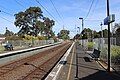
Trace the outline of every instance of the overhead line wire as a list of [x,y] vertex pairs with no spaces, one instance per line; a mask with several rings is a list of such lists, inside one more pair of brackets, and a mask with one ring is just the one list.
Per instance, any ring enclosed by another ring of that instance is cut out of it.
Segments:
[[47,13],[54,19],[58,22],[57,23],[61,24],[55,19],[55,18],[44,6],[37,0],[35,0]]
[[60,13],[56,7],[55,6],[55,5],[52,0],[50,0],[50,1],[54,8],[59,17],[63,23],[63,28],[65,24],[62,14],[60,16]]
[[84,21],[102,21],[100,19],[96,20],[98,19],[87,19]]
[[0,16],[0,18],[1,18],[13,24],[13,22],[5,18]]
[[64,23],[63,19],[60,14],[58,10],[55,6],[52,0],[49,1],[52,3],[52,4],[55,10],[59,17],[62,21]]
[[9,9],[1,5],[0,6],[2,9],[6,9],[8,12],[8,10],[13,11],[13,9],[10,9],[9,7]]
[[17,4],[24,8],[24,6],[16,0],[14,0]]
[[85,18],[84,19],[84,20],[88,18],[86,17],[88,17],[93,5],[94,1],[95,0],[92,0],[92,2],[89,9],[87,14]]
[[96,0],[95,5],[93,9],[93,13],[95,11],[98,5],[99,1],[100,0]]
[[92,15],[91,16],[93,15],[98,5],[99,1],[100,0],[96,0],[94,7],[92,11]]
[[0,10],[0,12],[2,12],[8,15],[13,16],[15,16],[13,14],[6,12],[2,10]]

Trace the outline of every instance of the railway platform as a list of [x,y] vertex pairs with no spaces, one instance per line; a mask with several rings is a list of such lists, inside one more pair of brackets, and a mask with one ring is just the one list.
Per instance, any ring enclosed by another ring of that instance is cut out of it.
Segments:
[[100,65],[97,61],[93,60],[91,60],[88,58],[88,54],[86,53],[85,52],[82,47],[81,45],[75,44],[75,45],[72,50],[70,55],[68,57],[66,65],[64,65],[60,72],[60,73],[57,78],[56,80],[119,80],[120,78],[118,76],[114,75],[114,73],[113,72],[109,73],[101,66]]

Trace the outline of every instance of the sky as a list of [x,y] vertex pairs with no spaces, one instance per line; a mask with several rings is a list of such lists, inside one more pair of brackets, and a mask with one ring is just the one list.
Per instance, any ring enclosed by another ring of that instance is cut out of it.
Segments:
[[[45,8],[45,9],[41,7],[42,6],[35,1],[37,0],[0,0],[0,10],[5,12],[0,12],[0,34],[4,34],[5,32],[6,26],[10,31],[14,31],[12,32],[16,33],[21,29],[17,27],[14,24],[15,19],[14,14],[15,14],[21,11],[24,11],[31,6],[37,6],[41,8],[43,12],[43,15],[52,19],[55,21],[55,25],[53,26],[53,30],[56,34],[61,31],[59,30],[65,29],[70,31],[70,37],[72,38],[75,34],[79,33],[79,29],[76,27],[80,27],[80,31],[82,31],[81,20],[78,18],[83,18],[84,20],[84,28],[89,28],[93,30],[100,31],[101,29],[100,24],[102,21],[102,24],[107,15],[106,12],[106,1],[108,0],[50,0],[38,0]],[[115,14],[115,16],[116,18],[114,23],[119,23],[120,21],[120,0],[109,0],[110,4],[110,14]],[[103,29],[108,27],[104,25],[103,24]],[[51,1],[53,2],[54,6],[52,5]],[[52,15],[51,17],[49,14],[49,12]],[[55,9],[56,7],[58,14]],[[91,5],[93,3],[92,7]],[[48,12],[45,11],[47,10]],[[55,5],[55,8],[54,7]],[[90,8],[91,6],[91,9]]]

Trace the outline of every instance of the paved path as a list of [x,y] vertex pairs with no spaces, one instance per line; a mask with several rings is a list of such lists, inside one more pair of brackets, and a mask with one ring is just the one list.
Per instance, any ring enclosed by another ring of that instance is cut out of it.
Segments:
[[68,56],[67,63],[68,64],[64,65],[60,72],[59,76],[58,76],[57,80],[120,80],[120,78],[118,78],[111,73],[112,74],[108,74],[96,61],[92,60],[91,61],[88,57],[90,56],[86,53],[85,53],[80,45],[76,44],[71,52],[72,53]]

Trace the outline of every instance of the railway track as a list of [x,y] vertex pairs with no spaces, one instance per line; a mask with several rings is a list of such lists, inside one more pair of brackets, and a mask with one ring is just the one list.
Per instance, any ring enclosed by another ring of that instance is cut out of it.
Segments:
[[16,61],[13,62],[0,67],[0,80],[39,80],[43,79],[42,80],[48,75],[51,70],[63,55],[70,46],[72,44],[69,42],[70,43],[66,42],[68,43],[64,43],[58,46],[47,50],[34,55],[20,60]]

